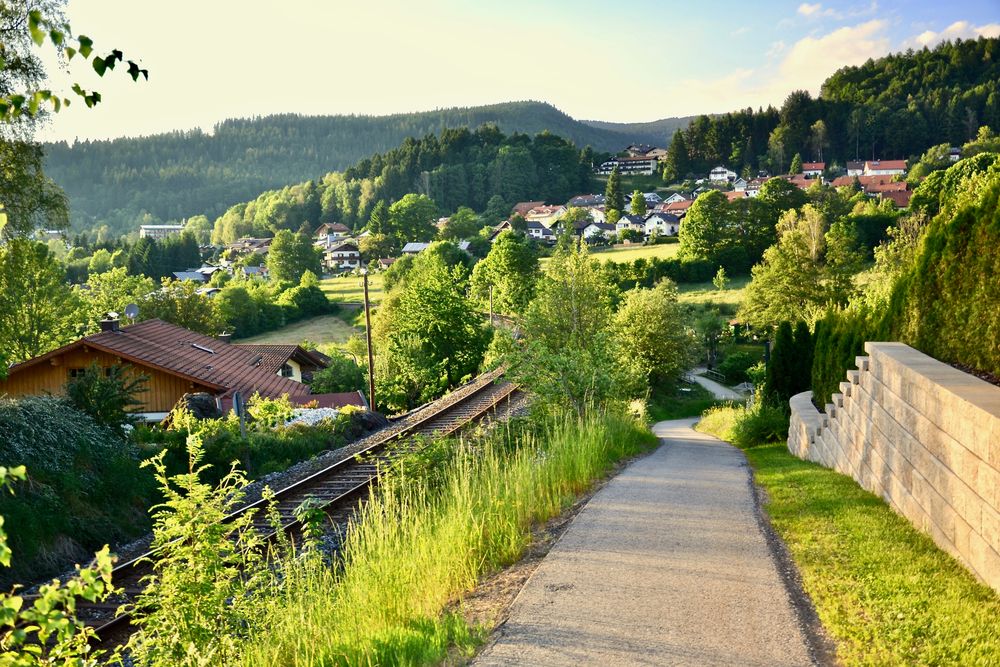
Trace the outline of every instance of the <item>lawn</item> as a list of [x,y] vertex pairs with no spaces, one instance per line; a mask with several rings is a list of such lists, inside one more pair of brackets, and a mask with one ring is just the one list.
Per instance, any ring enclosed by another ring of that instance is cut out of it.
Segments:
[[[363,299],[363,289],[361,276],[345,276],[328,278],[321,281],[321,287],[328,298],[335,301],[344,302],[360,303]],[[369,278],[369,301],[375,303],[380,301],[383,295],[383,276],[379,274],[371,274]]]
[[725,290],[718,290],[712,282],[698,283],[678,283],[679,295],[679,301],[683,303],[719,306],[726,305],[734,313],[742,303],[745,296],[745,290],[750,280],[749,276],[733,277]]
[[824,627],[838,643],[837,658],[842,665],[1000,665],[1000,632],[996,621],[1000,615],[1000,598],[879,498],[864,490],[849,477],[790,455],[784,442],[745,451],[758,481],[768,495],[766,508],[774,527],[788,547]]
[[298,344],[305,340],[309,341],[317,345],[328,343],[343,344],[353,335],[361,331],[346,322],[344,318],[350,319],[354,313],[353,309],[349,311],[336,315],[325,315],[296,322],[279,329],[235,341],[239,343],[280,344]]
[[667,243],[649,246],[639,245],[618,248],[598,249],[592,249],[592,254],[595,258],[623,263],[629,263],[640,258],[653,258],[666,259],[676,257],[680,249],[680,243]]

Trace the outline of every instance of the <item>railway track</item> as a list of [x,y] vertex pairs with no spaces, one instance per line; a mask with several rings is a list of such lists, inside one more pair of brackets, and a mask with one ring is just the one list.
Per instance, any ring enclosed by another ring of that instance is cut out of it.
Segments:
[[[497,382],[503,371],[497,370],[483,376],[366,438],[362,447],[346,458],[275,492],[272,500],[257,500],[224,519],[229,522],[250,512],[254,514],[252,525],[266,540],[273,540],[279,533],[267,518],[267,509],[273,501],[281,520],[280,532],[295,534],[302,526],[294,511],[309,499],[316,499],[334,524],[345,524],[367,492],[377,480],[381,466],[401,450],[390,446],[416,436],[446,436],[487,415],[493,413],[518,392],[517,386],[509,382]],[[142,579],[153,572],[151,561],[156,559],[154,551],[115,566],[112,575],[113,584],[124,591],[122,595],[102,603],[77,602],[78,618],[95,628],[103,648],[123,644],[131,633],[129,614],[119,611],[124,606],[133,603],[143,590]]]

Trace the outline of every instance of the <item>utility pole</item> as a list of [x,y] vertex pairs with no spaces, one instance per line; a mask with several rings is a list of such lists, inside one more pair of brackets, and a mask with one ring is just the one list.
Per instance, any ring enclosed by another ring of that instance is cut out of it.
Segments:
[[375,396],[375,387],[373,363],[373,353],[369,302],[368,285],[368,272],[366,268],[361,270],[363,279],[364,305],[366,328],[367,351],[368,361],[369,393],[369,399],[370,409],[374,411],[376,409]]

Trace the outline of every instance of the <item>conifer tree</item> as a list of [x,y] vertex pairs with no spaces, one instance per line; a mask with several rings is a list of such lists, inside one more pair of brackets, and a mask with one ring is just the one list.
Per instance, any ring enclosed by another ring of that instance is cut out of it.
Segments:
[[637,189],[632,193],[630,205],[630,212],[632,215],[645,216],[647,210],[645,198],[643,194],[640,190]]
[[608,211],[613,210],[621,213],[624,209],[624,196],[621,189],[620,174],[617,164],[612,171],[608,179],[605,192],[605,206]]
[[666,162],[663,171],[663,180],[668,183],[672,183],[682,179],[690,170],[687,144],[682,130],[678,129],[675,133],[667,150]]

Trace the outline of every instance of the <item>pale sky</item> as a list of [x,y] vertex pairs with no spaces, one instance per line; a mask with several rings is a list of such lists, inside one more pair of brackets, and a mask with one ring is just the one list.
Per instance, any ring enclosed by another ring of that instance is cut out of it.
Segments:
[[837,69],[902,49],[936,44],[945,38],[1000,35],[1000,0],[865,0],[831,3],[662,0],[475,0],[368,0],[364,1],[224,0],[69,0],[68,15],[74,32],[90,36],[101,54],[117,47],[150,70],[149,82],[134,83],[120,70],[100,80],[87,64],[74,61],[67,74],[50,64],[51,83],[67,93],[72,80],[102,93],[103,101],[90,111],[80,102],[55,117],[39,136],[46,140],[132,136],[201,127],[208,130],[221,119],[291,112],[307,114],[383,114],[531,99],[549,102],[576,118],[630,122],[780,103],[791,90],[803,88],[817,94],[822,80]]

